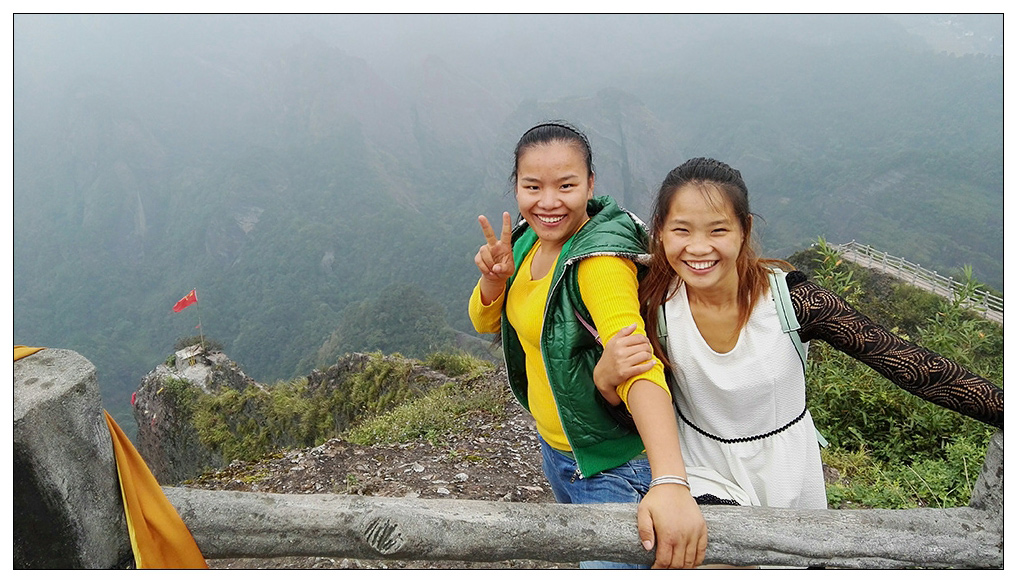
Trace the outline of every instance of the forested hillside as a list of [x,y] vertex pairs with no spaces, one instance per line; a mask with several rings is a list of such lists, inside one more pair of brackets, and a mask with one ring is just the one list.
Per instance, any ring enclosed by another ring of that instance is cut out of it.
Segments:
[[[597,172],[596,189],[647,218],[652,193],[668,170],[691,156],[715,156],[742,170],[762,223],[762,241],[770,255],[788,256],[821,236],[836,243],[856,239],[950,275],[969,262],[977,279],[1002,289],[1002,60],[991,19],[897,21],[886,17],[788,17],[402,16],[160,16],[18,15],[14,20],[14,342],[74,349],[96,363],[108,410],[127,425],[129,394],[180,337],[194,335],[198,324],[253,376],[264,382],[304,374],[351,349],[381,349],[418,357],[438,347],[469,342],[465,302],[476,277],[472,257],[481,240],[475,216],[514,209],[508,181],[513,144],[523,130],[542,120],[564,117],[589,132]],[[171,305],[194,287],[200,303],[176,314]]]

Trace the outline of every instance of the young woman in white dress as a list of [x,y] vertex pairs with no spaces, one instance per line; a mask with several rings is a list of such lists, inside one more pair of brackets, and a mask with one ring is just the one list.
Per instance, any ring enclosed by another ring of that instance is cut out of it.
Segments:
[[[816,430],[805,403],[805,380],[802,360],[790,336],[782,329],[768,279],[774,268],[787,282],[802,342],[819,339],[858,359],[903,388],[923,398],[1000,428],[1003,424],[1003,396],[1000,388],[941,356],[902,339],[872,322],[835,294],[819,286],[784,261],[759,258],[751,234],[752,221],[747,189],[738,171],[717,160],[696,157],[670,172],[659,190],[651,223],[651,266],[638,291],[647,335],[619,333],[608,342],[593,375],[598,390],[611,404],[618,401],[613,387],[650,366],[654,354],[665,363],[678,415],[679,440],[693,495],[699,502],[777,507],[827,508]],[[662,304],[665,313],[666,345],[660,344],[658,311]]]

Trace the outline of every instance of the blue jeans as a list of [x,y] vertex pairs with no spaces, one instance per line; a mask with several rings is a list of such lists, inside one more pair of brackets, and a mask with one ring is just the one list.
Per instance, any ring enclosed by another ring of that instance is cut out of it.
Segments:
[[[585,477],[579,478],[578,468],[575,460],[551,447],[540,438],[544,473],[550,484],[556,501],[560,503],[639,503],[648,491],[651,478],[651,472],[648,459],[634,459],[620,466],[600,473],[590,478]],[[579,567],[589,569],[647,569],[648,565],[598,561],[582,561]]]

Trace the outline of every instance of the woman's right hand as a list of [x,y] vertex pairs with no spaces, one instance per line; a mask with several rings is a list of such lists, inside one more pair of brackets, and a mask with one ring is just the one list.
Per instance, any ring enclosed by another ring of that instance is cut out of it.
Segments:
[[492,227],[487,218],[481,214],[478,219],[487,243],[480,247],[474,259],[481,274],[481,297],[486,305],[498,298],[503,291],[507,281],[515,271],[514,259],[512,254],[511,229],[511,220],[509,212],[504,212],[502,229],[500,238],[496,238]]
[[653,486],[640,503],[637,510],[637,521],[640,539],[647,550],[656,550],[653,568],[695,568],[703,563],[708,542],[708,528],[696,501],[691,495],[688,489],[676,484]]
[[603,398],[613,406],[620,404],[621,400],[616,391],[617,387],[632,377],[647,372],[654,366],[651,343],[645,335],[633,333],[637,327],[634,323],[618,331],[604,346],[603,352],[594,369],[593,377],[595,385]]

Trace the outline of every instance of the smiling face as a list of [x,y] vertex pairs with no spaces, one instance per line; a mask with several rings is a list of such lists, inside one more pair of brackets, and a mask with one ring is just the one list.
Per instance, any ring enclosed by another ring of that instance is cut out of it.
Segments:
[[583,152],[566,142],[554,141],[528,147],[518,158],[516,182],[516,197],[521,215],[536,232],[544,249],[559,251],[566,241],[577,232],[588,218],[586,204],[593,194],[594,178],[590,172]]
[[668,262],[687,286],[689,292],[732,293],[736,297],[738,286],[737,260],[745,240],[745,233],[735,216],[731,204],[715,184],[685,184],[673,194],[667,216],[663,224],[660,237]]

